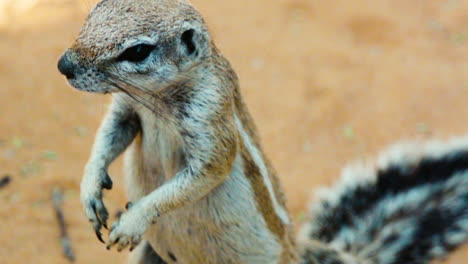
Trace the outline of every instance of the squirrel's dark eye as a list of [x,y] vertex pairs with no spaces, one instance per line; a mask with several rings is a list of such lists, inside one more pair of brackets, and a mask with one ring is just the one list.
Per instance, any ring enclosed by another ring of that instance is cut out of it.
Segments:
[[144,44],[140,44],[126,49],[123,53],[118,56],[117,60],[120,61],[127,61],[137,63],[135,62],[140,62],[146,59],[155,48],[155,46],[153,45]]

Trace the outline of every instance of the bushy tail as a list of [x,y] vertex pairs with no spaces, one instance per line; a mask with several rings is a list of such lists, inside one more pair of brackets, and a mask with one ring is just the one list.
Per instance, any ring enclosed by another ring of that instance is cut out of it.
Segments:
[[303,249],[303,263],[337,264],[341,263],[398,264],[415,264],[428,263],[432,260],[446,256],[449,252],[468,241],[468,137],[446,142],[435,142],[423,145],[407,144],[396,146],[382,156],[377,165],[353,167],[344,170],[342,183],[331,189],[322,191],[320,200],[311,209],[311,219],[301,230],[299,242]]

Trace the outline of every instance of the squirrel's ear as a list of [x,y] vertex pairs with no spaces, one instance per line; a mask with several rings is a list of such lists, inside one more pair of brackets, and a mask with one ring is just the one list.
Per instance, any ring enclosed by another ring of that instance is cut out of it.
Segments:
[[195,58],[209,56],[210,50],[210,37],[208,32],[205,27],[201,22],[197,21],[185,21],[181,27],[180,33],[178,41],[178,49],[182,57],[194,59]]
[[195,38],[195,34],[196,34],[194,29],[188,29],[183,32],[181,36],[181,43],[187,55],[191,56],[194,55],[196,56],[198,54],[198,50],[199,48],[197,44],[198,44]]

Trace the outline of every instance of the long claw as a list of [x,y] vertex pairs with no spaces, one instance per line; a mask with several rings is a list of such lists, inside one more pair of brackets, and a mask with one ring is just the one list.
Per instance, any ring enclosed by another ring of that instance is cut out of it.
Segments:
[[105,244],[105,241],[103,240],[101,232],[97,229],[95,229],[95,233],[97,237],[99,240],[100,241],[104,244]]
[[94,231],[99,241],[105,244],[101,231],[102,227],[108,229],[107,222],[109,214],[102,200],[103,196],[103,189],[112,189],[112,180],[104,169],[100,171],[92,171],[92,173],[96,172],[99,174],[93,176],[96,180],[95,182],[87,185],[90,188],[86,191],[82,190],[82,201],[85,208],[86,214],[93,226]]
[[96,218],[96,220],[99,225],[97,228],[98,228],[98,231],[103,225],[107,230],[108,228],[107,227],[108,211],[107,210],[102,203],[103,202],[99,203],[99,206],[97,206],[96,202],[92,202],[91,205],[91,207]]
[[93,227],[96,235],[99,241],[100,241],[103,243],[105,243],[102,237],[102,235],[100,231],[102,226],[102,221],[100,215],[99,213],[98,215],[98,211],[96,208],[96,204],[93,200],[90,205],[93,211],[94,215],[96,219],[91,219],[89,220],[93,223]]
[[104,207],[102,208],[101,208],[100,212],[101,212],[98,217],[100,218],[100,223],[107,229],[108,229],[107,227],[108,213],[107,209]]

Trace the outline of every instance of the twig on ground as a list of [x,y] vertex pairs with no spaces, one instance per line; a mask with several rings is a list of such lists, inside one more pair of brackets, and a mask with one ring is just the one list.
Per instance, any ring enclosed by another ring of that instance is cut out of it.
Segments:
[[60,229],[61,242],[64,254],[67,259],[71,262],[75,261],[75,257],[73,251],[71,247],[71,243],[70,239],[68,235],[67,228],[64,217],[64,215],[62,207],[63,195],[62,191],[58,189],[54,189],[52,193],[52,196],[53,204],[58,221]]

